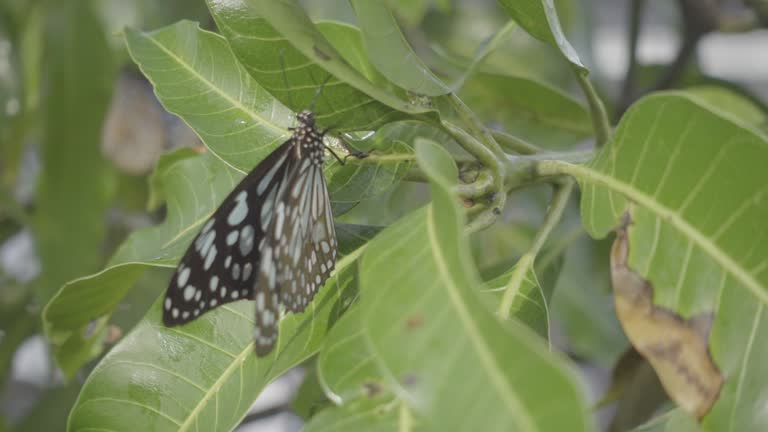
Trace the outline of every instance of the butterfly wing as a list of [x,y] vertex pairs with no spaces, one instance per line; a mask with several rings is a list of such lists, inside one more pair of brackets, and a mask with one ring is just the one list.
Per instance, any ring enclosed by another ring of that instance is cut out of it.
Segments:
[[257,288],[255,344],[257,354],[261,356],[271,352],[277,339],[277,319],[271,311],[278,302],[291,312],[301,312],[312,299],[320,287],[328,278],[335,264],[336,252],[336,237],[326,185],[322,170],[322,154],[311,156],[305,155],[289,176],[285,191],[279,194],[275,207],[272,223],[267,234],[261,258]]
[[163,306],[163,321],[166,326],[181,325],[222,304],[245,298],[253,298],[255,281],[258,271],[256,267],[260,261],[260,246],[269,227],[281,187],[285,188],[284,181],[292,170],[295,162],[292,139],[289,139],[260,163],[236,187],[223,201],[221,205],[205,223],[180,261],[167,290]]
[[294,221],[288,226],[292,229],[284,234],[285,246],[280,250],[278,265],[278,282],[281,286],[281,303],[291,312],[302,312],[311,301],[319,289],[329,277],[335,265],[336,253],[336,237],[326,183],[321,166],[311,164],[306,173],[304,181],[296,181],[290,192],[298,190],[297,194],[292,194],[286,206],[289,220]]

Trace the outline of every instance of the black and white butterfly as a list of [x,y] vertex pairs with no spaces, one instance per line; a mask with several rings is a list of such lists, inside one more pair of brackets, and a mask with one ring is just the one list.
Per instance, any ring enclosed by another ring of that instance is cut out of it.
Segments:
[[291,312],[302,312],[334,269],[337,252],[337,242],[326,183],[323,175],[324,147],[323,139],[325,132],[316,129],[314,113],[305,110],[297,115],[298,124],[291,137],[260,163],[238,184],[204,225],[182,258],[172,278],[163,303],[163,322],[167,327],[184,324],[220,305],[242,299],[255,299],[255,319],[254,342],[257,355],[263,356],[271,352],[277,339],[280,306]]

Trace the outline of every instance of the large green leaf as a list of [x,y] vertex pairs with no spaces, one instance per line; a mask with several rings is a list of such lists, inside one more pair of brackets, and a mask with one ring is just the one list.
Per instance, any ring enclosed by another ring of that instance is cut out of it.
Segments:
[[[359,130],[374,129],[379,125],[425,111],[381,87],[353,66],[360,63],[345,60],[349,57],[365,57],[362,52],[340,54],[309,19],[299,5],[295,1],[207,0],[212,15],[240,61],[251,76],[281,101],[297,111],[312,106],[320,123],[344,130]],[[347,25],[332,31],[347,31],[347,38],[360,38],[359,31]],[[321,84],[323,89],[320,97],[315,101],[315,95]],[[360,42],[353,45],[363,49]]]
[[581,69],[585,69],[580,60],[577,53],[566,38],[562,30],[554,4],[553,0],[498,0],[502,7],[532,36],[548,44],[559,51],[564,58]]
[[582,213],[585,226],[594,237],[602,237],[618,225],[626,211],[632,215],[628,229],[630,249],[628,265],[654,286],[654,302],[686,318],[709,312],[715,314],[708,347],[726,382],[712,411],[704,418],[703,425],[706,431],[736,430],[757,431],[768,429],[768,421],[763,414],[768,398],[763,389],[768,379],[768,342],[768,321],[764,318],[768,295],[768,196],[764,173],[768,154],[768,142],[765,137],[709,108],[701,99],[682,93],[660,94],[646,98],[634,105],[623,118],[612,142],[589,164],[580,166],[559,162],[545,163],[541,172],[546,173],[551,168],[574,175],[583,187]]
[[46,39],[48,84],[45,111],[45,122],[41,150],[42,167],[37,184],[36,210],[33,224],[38,252],[42,262],[43,270],[39,282],[39,299],[44,302],[48,300],[61,284],[85,272],[94,271],[102,263],[101,250],[104,237],[104,218],[110,195],[109,166],[101,156],[100,143],[102,121],[108,105],[114,73],[110,51],[98,18],[89,3],[75,0],[52,3],[48,9],[48,22]]
[[[463,229],[463,217],[450,191],[457,175],[455,166],[446,151],[431,143],[417,142],[417,153],[421,166],[432,179],[432,205],[413,213],[382,232],[368,247],[361,266],[360,334],[352,333],[353,338],[363,338],[373,361],[356,374],[364,377],[373,365],[383,386],[391,390],[404,402],[418,423],[435,430],[462,430],[469,427],[511,430],[590,430],[590,422],[571,376],[558,358],[552,356],[530,331],[513,322],[501,323],[481,296],[481,283],[469,256]],[[355,391],[355,381],[350,378],[351,391]]]
[[288,127],[293,123],[293,113],[277,101],[248,75],[230,50],[226,41],[218,35],[200,29],[195,22],[182,21],[174,25],[148,33],[143,33],[126,28],[125,36],[127,47],[134,60],[152,83],[158,98],[165,108],[185,120],[197,133],[209,149],[226,163],[242,172],[247,171],[289,137]]
[[68,430],[116,430],[186,431],[190,430],[231,431],[248,411],[253,401],[267,383],[313,354],[319,349],[328,330],[344,307],[346,290],[356,270],[355,262],[363,250],[362,246],[339,260],[334,276],[327,282],[304,313],[285,315],[280,322],[280,335],[274,351],[268,357],[256,358],[253,345],[254,306],[252,301],[242,301],[221,307],[183,327],[167,328],[161,322],[161,302],[157,301],[145,318],[100,362],[89,376],[71,413],[68,424]]
[[364,0],[351,0],[362,31],[368,56],[378,70],[394,83],[407,90],[420,95],[437,96],[449,93],[450,89],[438,78],[431,71],[418,57],[406,40],[385,2],[380,2]]

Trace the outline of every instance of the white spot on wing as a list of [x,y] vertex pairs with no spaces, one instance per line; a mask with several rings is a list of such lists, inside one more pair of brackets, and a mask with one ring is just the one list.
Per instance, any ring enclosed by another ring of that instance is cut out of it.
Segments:
[[235,230],[233,230],[227,235],[226,240],[226,245],[231,246],[238,241],[239,231]]
[[206,271],[209,270],[214,261],[217,254],[217,249],[215,245],[211,247],[211,248],[205,259],[204,268]]
[[247,256],[253,249],[254,245],[254,241],[255,231],[252,225],[247,225],[242,228],[239,246],[240,251],[243,256]]
[[270,169],[262,178],[257,187],[257,194],[262,195],[272,180],[276,172],[282,165],[285,161],[287,157],[288,153],[286,151],[281,157]]
[[196,292],[197,291],[195,287],[191,285],[187,285],[183,292],[183,296],[186,301],[190,301],[194,296]]
[[244,220],[247,215],[248,211],[248,206],[246,201],[247,197],[247,191],[243,190],[235,197],[236,205],[231,211],[227,219],[228,224],[232,226],[238,225]]
[[177,283],[180,288],[184,286],[187,282],[191,271],[189,267],[184,267],[179,273],[177,279]]

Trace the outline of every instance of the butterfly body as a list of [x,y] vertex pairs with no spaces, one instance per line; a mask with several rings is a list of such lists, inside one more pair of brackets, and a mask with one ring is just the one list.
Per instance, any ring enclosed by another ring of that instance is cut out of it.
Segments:
[[243,299],[255,300],[254,344],[258,356],[266,355],[272,350],[277,339],[277,327],[281,308],[291,312],[302,312],[334,269],[336,257],[336,238],[323,170],[324,155],[323,132],[316,130],[313,112],[303,111],[297,115],[298,124],[291,137],[260,163],[240,182],[203,226],[182,258],[170,282],[163,305],[163,321],[166,326],[182,325],[223,304]]

